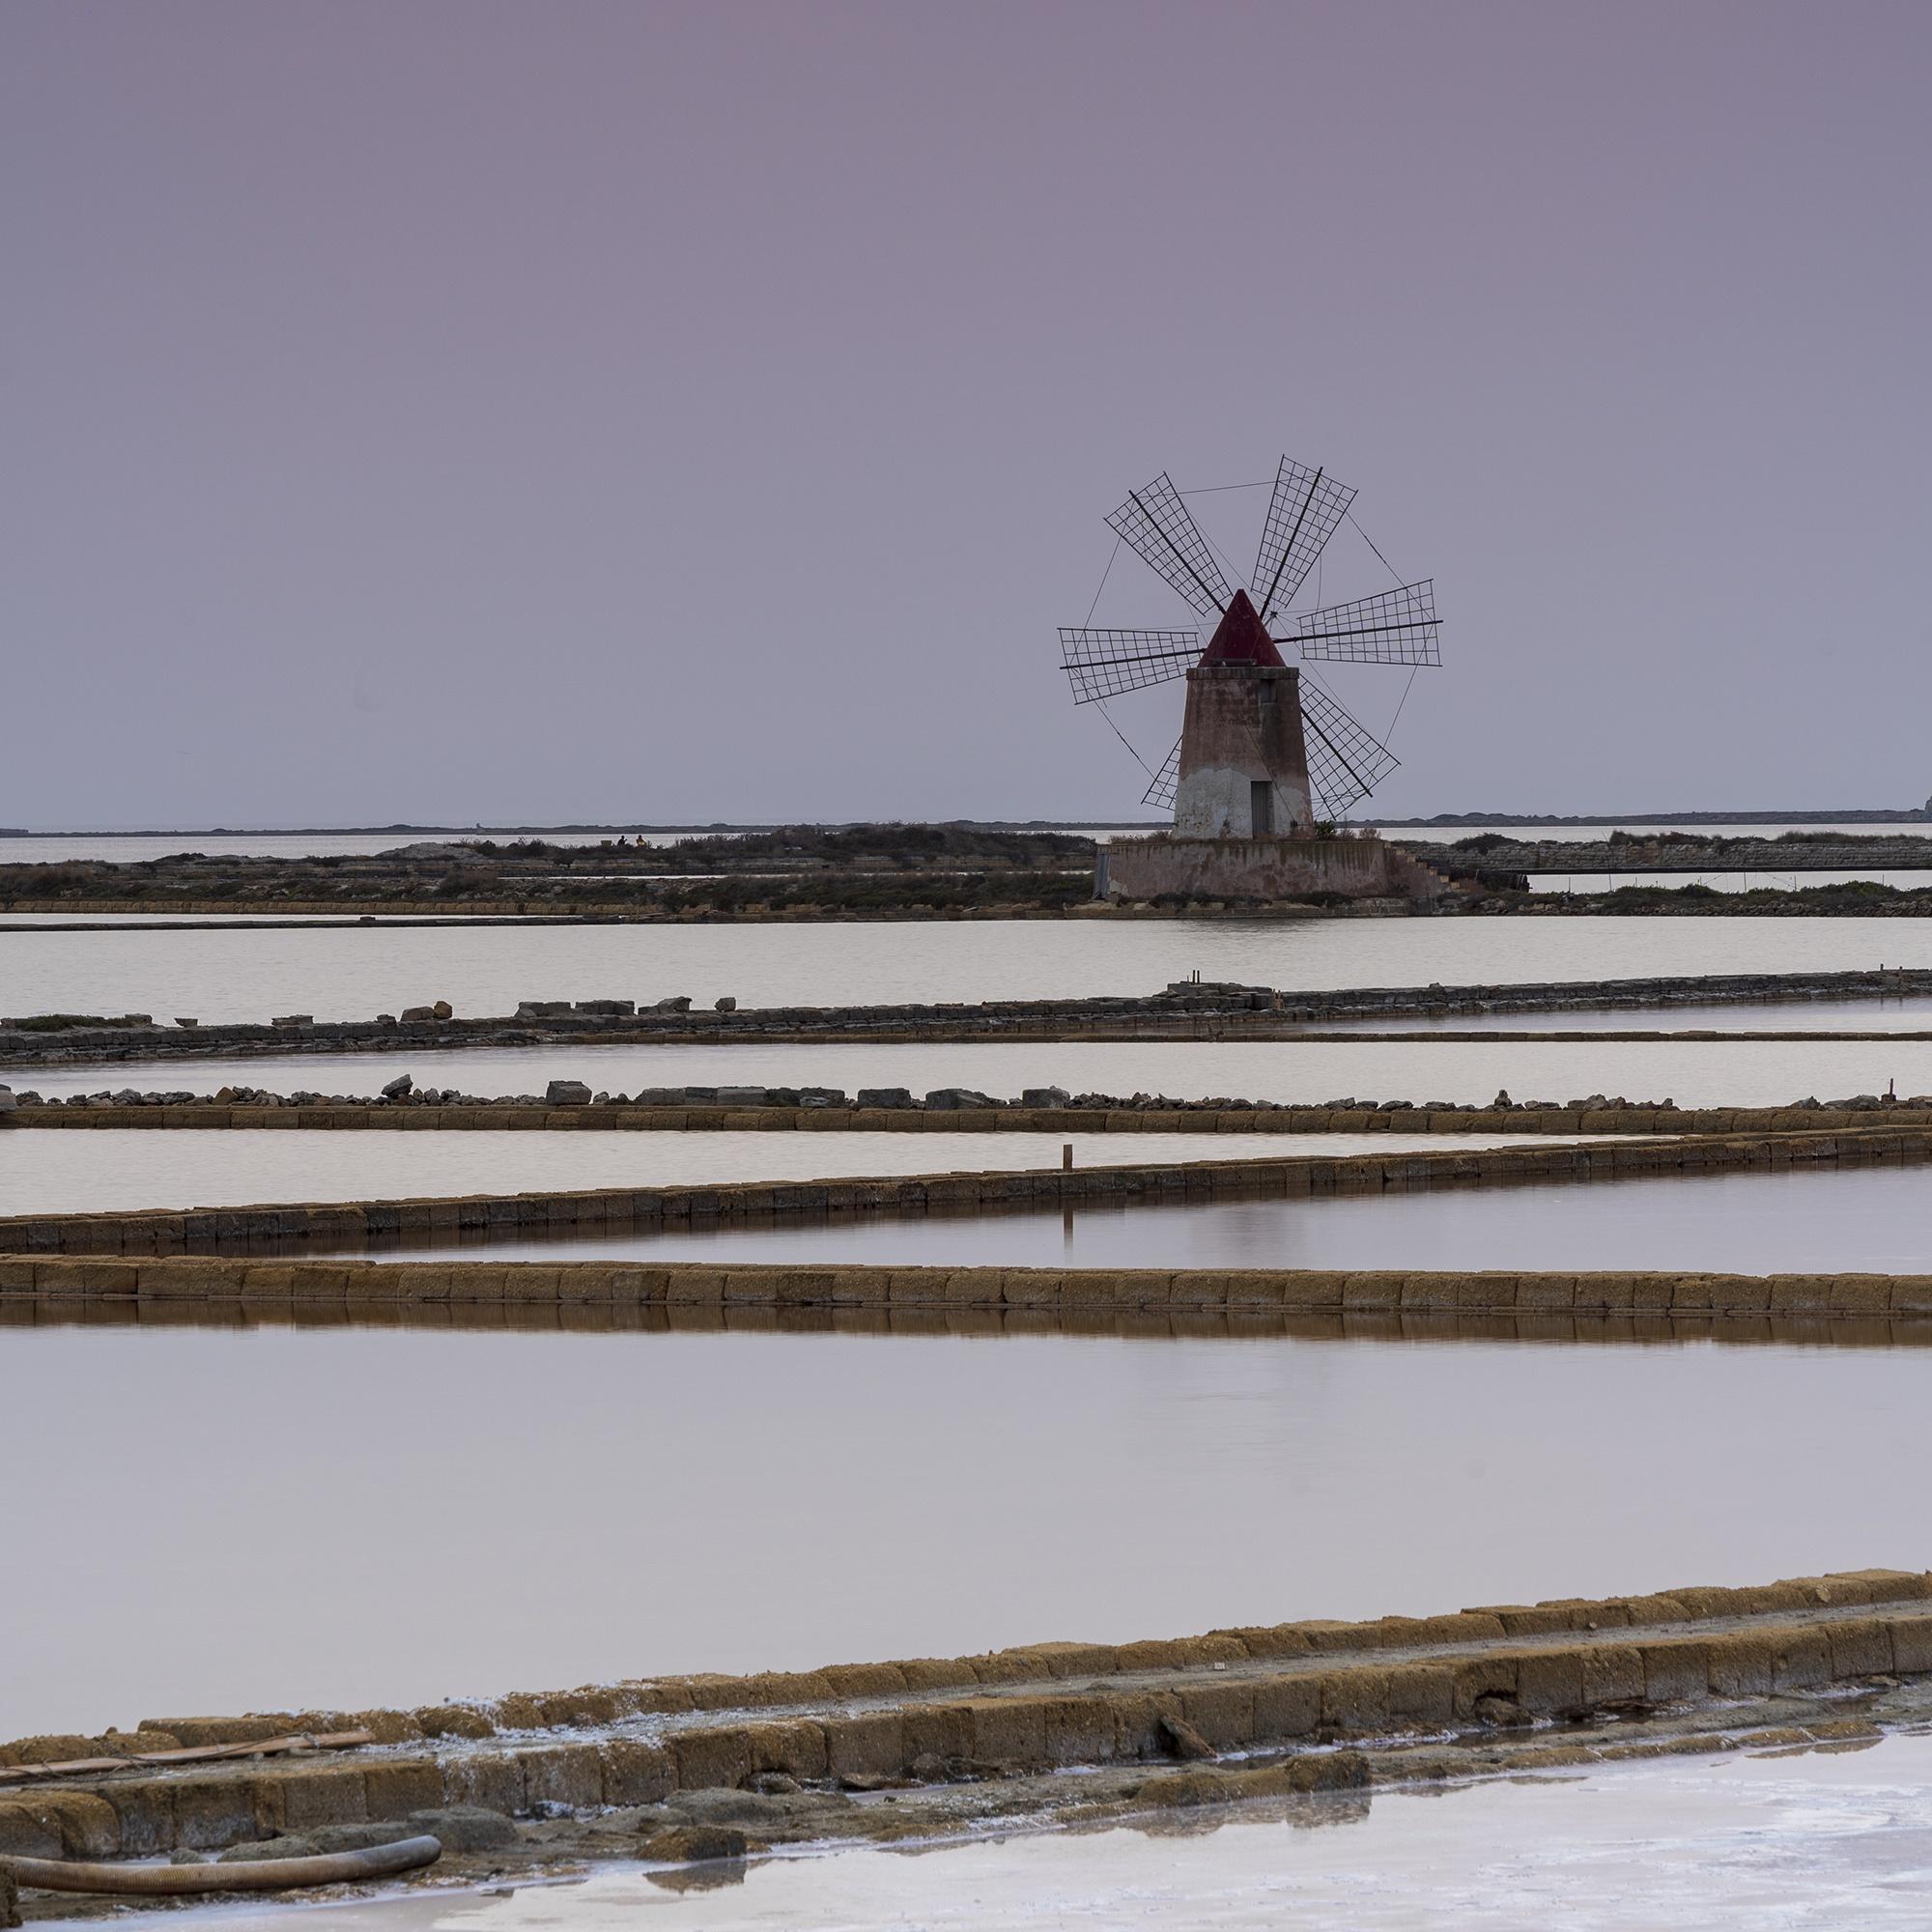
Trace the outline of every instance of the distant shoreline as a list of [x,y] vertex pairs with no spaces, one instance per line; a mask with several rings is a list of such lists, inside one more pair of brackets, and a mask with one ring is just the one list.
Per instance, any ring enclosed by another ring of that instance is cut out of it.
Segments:
[[1415,829],[1439,827],[1583,826],[1787,824],[1920,824],[1932,822],[1932,811],[1925,809],[1858,809],[1841,810],[1702,810],[1678,812],[1549,814],[1484,812],[1443,813],[1418,818],[1380,818],[1369,821],[1383,829]]
[[1166,830],[1171,821],[1134,821],[1120,817],[1089,820],[1036,818],[1023,821],[956,819],[950,820],[776,821],[746,822],[507,825],[464,825],[402,824],[358,826],[154,828],[99,830],[57,830],[0,827],[0,838],[258,838],[434,836],[452,838],[539,837],[551,834],[629,836],[640,833],[705,835],[774,832],[787,825],[808,824],[826,830],[882,824],[940,825],[997,832],[1123,830]]
[[[0,827],[0,838],[150,838],[347,837],[540,837],[553,834],[626,836],[644,834],[708,835],[771,832],[785,824],[809,823],[831,829],[886,823],[935,824],[999,832],[1124,830],[1152,832],[1166,829],[1171,821],[1134,821],[1120,817],[1099,819],[782,821],[679,823],[465,825],[401,824],[354,826],[156,828],[77,831]],[[1921,808],[1610,813],[1445,812],[1424,817],[1364,819],[1356,822],[1392,830],[1452,827],[1704,825],[1732,824],[1932,824],[1932,810]]]

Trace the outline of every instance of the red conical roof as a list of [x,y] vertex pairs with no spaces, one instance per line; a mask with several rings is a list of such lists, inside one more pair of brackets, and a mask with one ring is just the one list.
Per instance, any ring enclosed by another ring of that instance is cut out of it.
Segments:
[[1198,667],[1243,666],[1262,668],[1286,668],[1283,660],[1245,590],[1236,589],[1204,654],[1198,661]]

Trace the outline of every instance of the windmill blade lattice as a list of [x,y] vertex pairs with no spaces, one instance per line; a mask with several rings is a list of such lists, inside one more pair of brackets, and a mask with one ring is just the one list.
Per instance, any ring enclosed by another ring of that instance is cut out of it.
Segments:
[[1202,648],[1199,633],[1191,630],[1134,630],[1060,627],[1063,668],[1068,676],[1076,705],[1181,677],[1198,659]]
[[1165,810],[1173,810],[1178,793],[1179,753],[1181,741],[1178,739],[1173,749],[1143,796],[1142,803]]
[[1165,471],[1146,490],[1131,493],[1126,502],[1105,519],[1106,523],[1203,617],[1217,618],[1232,600],[1233,592],[1199,528]]
[[1401,763],[1398,758],[1320,687],[1303,680],[1300,690],[1307,765],[1312,798],[1325,819],[1339,819]]
[[1403,666],[1440,666],[1439,624],[1435,606],[1433,580],[1426,580],[1351,603],[1321,609],[1290,618],[1277,643],[1295,642],[1304,658]]
[[1258,552],[1252,587],[1264,624],[1293,600],[1353,500],[1356,491],[1317,469],[1293,462],[1285,455],[1281,458]]

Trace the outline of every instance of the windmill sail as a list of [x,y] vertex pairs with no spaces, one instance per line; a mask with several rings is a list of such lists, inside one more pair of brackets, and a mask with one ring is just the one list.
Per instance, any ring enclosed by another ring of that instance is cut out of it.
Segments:
[[1321,469],[1311,469],[1283,456],[1280,460],[1252,580],[1264,622],[1270,622],[1292,601],[1354,498],[1355,491],[1328,476]]
[[1061,627],[1063,668],[1068,675],[1076,703],[1084,703],[1181,677],[1199,658],[1202,647],[1199,633],[1189,630],[1125,630]]
[[1321,609],[1289,618],[1277,642],[1297,644],[1303,658],[1406,666],[1440,666],[1439,622],[1435,611],[1432,580],[1426,580],[1351,603]]
[[1165,810],[1172,810],[1175,807],[1178,791],[1180,740],[1177,740],[1167,758],[1143,796],[1142,803]]
[[1320,687],[1304,679],[1299,687],[1311,796],[1323,817],[1337,820],[1365,796],[1401,762]]
[[1164,471],[1150,487],[1130,494],[1126,502],[1106,518],[1107,524],[1204,617],[1218,618],[1234,595],[1197,525]]

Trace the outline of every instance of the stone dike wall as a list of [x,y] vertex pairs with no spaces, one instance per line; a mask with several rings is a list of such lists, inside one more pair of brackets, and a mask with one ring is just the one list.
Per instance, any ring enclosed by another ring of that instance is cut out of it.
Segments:
[[[1607,1346],[1710,1344],[1728,1347],[1932,1348],[1932,1313],[1906,1306],[1919,1297],[1917,1277],[1896,1291],[1902,1313],[1845,1312],[1868,1283],[1883,1281],[1888,1301],[1900,1277],[1843,1277],[1844,1290],[1819,1289],[1834,1277],[1712,1277],[1714,1293],[1730,1301],[1768,1295],[1780,1309],[1682,1311],[1653,1306],[1674,1275],[1513,1276],[1476,1282],[1471,1291],[1522,1297],[1520,1308],[1421,1306],[1443,1297],[1447,1283],[1434,1275],[1364,1275],[1349,1278],[1355,1301],[1313,1307],[1277,1307],[1239,1298],[1213,1305],[1182,1298],[1151,1308],[1074,1296],[1063,1304],[1016,1297],[1010,1304],[910,1299],[916,1282],[897,1300],[662,1300],[613,1299],[523,1299],[512,1282],[505,1297],[425,1299],[361,1293],[350,1274],[345,1293],[294,1293],[268,1274],[232,1294],[0,1292],[0,1328],[402,1328],[431,1331],[647,1336],[666,1334],[848,1335],[877,1339],[1054,1336],[1138,1341],[1280,1340],[1442,1344],[1455,1341]],[[1585,1305],[1548,1306],[1564,1295],[1563,1281],[1578,1279]]]
[[1667,977],[1578,981],[1295,991],[1224,983],[1178,982],[1156,995],[1081,1000],[736,1009],[695,1014],[690,999],[675,995],[639,1011],[635,1001],[527,1002],[508,1016],[321,1021],[296,1014],[268,1022],[173,1026],[146,1022],[44,1030],[24,1023],[35,1016],[0,1017],[0,1065],[67,1065],[225,1055],[325,1053],[403,1047],[535,1046],[593,1041],[613,1044],[761,1042],[796,1039],[839,1042],[945,1042],[984,1038],[1211,1038],[1318,1024],[1475,1015],[1932,996],[1932,969],[1882,968],[1870,971]]
[[849,1310],[897,1312],[971,1311],[1107,1319],[1126,1314],[1511,1315],[1894,1319],[1932,1315],[1932,1276],[1846,1273],[1750,1275],[1664,1271],[1471,1271],[1048,1268],[478,1261],[265,1261],[243,1257],[0,1258],[0,1312],[11,1305],[57,1318],[62,1306],[126,1304],[164,1320],[171,1311],[229,1310],[252,1320],[317,1309],[543,1308],[685,1311],[712,1320],[732,1311]]
[[[929,1778],[933,1765],[980,1777],[1252,1750],[1293,1750],[1300,1790],[1363,1779],[1359,1761],[1319,1747],[1431,1730],[1520,1726],[1644,1702],[1669,1708],[1796,1694],[1932,1671],[1932,1578],[1915,1572],[1864,1571],[1742,1588],[1693,1586],[1642,1596],[1480,1606],[1435,1617],[1304,1621],[1120,1644],[1044,1643],[963,1658],[901,1660],[747,1677],[677,1676],[412,1709],[145,1719],[131,1731],[21,1739],[1,1747],[0,1855],[97,1860],[212,1850],[325,1826],[389,1820],[461,1804],[510,1814],[657,1804],[681,1791],[744,1788],[764,1773],[809,1781]],[[372,1733],[370,1745],[282,1759],[163,1767],[130,1761],[140,1752],[242,1746],[355,1730]],[[63,1762],[103,1758],[126,1768],[62,1772]]]
[[1835,1132],[1626,1138],[1492,1149],[1002,1171],[650,1188],[617,1188],[372,1201],[255,1205],[207,1209],[0,1217],[0,1255],[157,1255],[242,1250],[278,1255],[416,1242],[436,1245],[612,1231],[647,1235],[659,1229],[762,1222],[781,1218],[993,1212],[1103,1202],[1361,1194],[1440,1186],[1590,1180],[1781,1168],[1804,1164],[1863,1165],[1922,1160],[1932,1151],[1932,1128],[1875,1127]]
[[663,1107],[626,1104],[549,1106],[501,1101],[455,1105],[433,1103],[175,1103],[156,1097],[138,1103],[30,1106],[0,1113],[0,1130],[113,1128],[481,1131],[806,1132],[1283,1134],[1731,1135],[1893,1126],[1932,1128],[1932,1108],[1908,1102],[1856,1108],[1820,1106],[1690,1110],[1658,1106],[1463,1108],[1281,1106],[1225,1109],[1180,1103],[1166,1108],[998,1106],[791,1107],[768,1105]]

